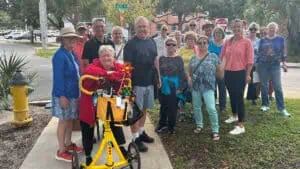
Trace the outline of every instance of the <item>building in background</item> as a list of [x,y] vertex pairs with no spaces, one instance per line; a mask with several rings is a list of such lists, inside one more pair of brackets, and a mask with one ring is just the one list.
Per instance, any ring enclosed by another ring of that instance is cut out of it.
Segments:
[[[166,12],[166,13],[161,14],[154,17],[152,19],[150,22],[150,33],[152,36],[158,33],[159,33],[161,26],[165,24],[166,25],[168,26],[170,32],[173,31],[178,30],[178,16],[174,15],[170,12]],[[188,21],[182,25],[182,30],[180,31],[184,32],[188,30],[188,25],[190,21],[195,20],[197,23],[197,29],[198,33],[201,33],[202,31],[201,27],[204,22],[207,15],[202,13],[198,13],[190,16],[187,16],[185,20]]]

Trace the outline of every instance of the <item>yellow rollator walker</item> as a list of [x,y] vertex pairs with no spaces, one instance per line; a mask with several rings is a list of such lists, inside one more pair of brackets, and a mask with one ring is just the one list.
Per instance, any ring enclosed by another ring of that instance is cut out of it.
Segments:
[[[81,91],[86,94],[94,97],[94,104],[96,103],[97,107],[97,111],[96,115],[98,119],[102,120],[104,125],[104,136],[102,140],[99,148],[92,161],[88,167],[85,163],[79,164],[78,156],[76,152],[73,152],[72,165],[72,169],[113,169],[117,168],[126,169],[141,169],[141,161],[139,151],[137,147],[134,142],[129,143],[126,158],[122,153],[118,145],[110,127],[110,123],[112,122],[116,125],[120,125],[123,126],[133,113],[132,105],[134,101],[134,97],[132,91],[131,80],[127,78],[121,79],[122,83],[118,92],[113,92],[112,86],[110,87],[110,91],[103,89],[98,89],[95,91],[89,91],[83,88],[83,81],[86,79],[91,79],[97,81],[103,81],[108,80],[102,77],[98,77],[89,75],[83,75],[80,79],[79,86]],[[100,159],[101,155],[105,152],[103,151],[106,150],[106,163],[101,165],[96,164]],[[113,150],[114,149],[120,161],[113,161]]]

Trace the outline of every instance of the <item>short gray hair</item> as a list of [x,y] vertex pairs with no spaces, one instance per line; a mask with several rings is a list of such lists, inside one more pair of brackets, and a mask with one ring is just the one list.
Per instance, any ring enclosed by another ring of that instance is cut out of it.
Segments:
[[112,29],[112,33],[115,31],[120,30],[122,33],[123,35],[122,28],[123,27],[118,26],[114,26]]
[[147,22],[148,26],[149,25],[149,21],[146,17],[142,16],[138,16],[135,20],[135,25],[138,25],[136,24],[142,20],[146,22]]
[[115,54],[115,49],[110,45],[103,45],[101,46],[100,47],[98,52],[99,56],[100,57],[102,53],[103,52],[108,50],[112,52],[114,58]]
[[279,27],[277,23],[275,22],[270,22],[267,26],[267,27],[269,30],[271,26],[274,26],[276,31],[280,28]]
[[93,26],[94,25],[98,22],[103,22],[105,25],[105,23],[104,19],[100,18],[94,18],[92,21]]
[[251,22],[249,26],[248,27],[249,31],[251,28],[254,28],[258,30],[260,29],[259,26],[260,25],[255,22]]

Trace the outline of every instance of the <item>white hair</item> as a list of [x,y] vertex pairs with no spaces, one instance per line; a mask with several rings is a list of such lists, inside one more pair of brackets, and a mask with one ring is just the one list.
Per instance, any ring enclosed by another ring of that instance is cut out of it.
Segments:
[[149,25],[149,21],[146,17],[142,16],[138,16],[135,20],[135,26],[136,26],[138,22],[143,21],[144,21],[148,24],[146,25]]
[[112,29],[112,33],[113,33],[118,30],[122,32],[122,27],[118,26],[114,26]]
[[267,27],[269,30],[271,26],[274,26],[276,31],[280,28],[279,27],[277,23],[275,22],[270,22],[267,26]]
[[100,47],[98,53],[100,57],[102,53],[103,52],[108,50],[112,52],[114,58],[115,54],[115,49],[110,45],[103,45],[101,46]]

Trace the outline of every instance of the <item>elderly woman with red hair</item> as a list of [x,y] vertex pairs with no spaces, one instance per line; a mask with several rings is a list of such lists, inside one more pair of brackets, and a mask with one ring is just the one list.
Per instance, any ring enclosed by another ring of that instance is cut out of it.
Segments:
[[[85,70],[84,74],[89,75],[100,77],[103,77],[109,81],[113,81],[113,92],[118,90],[121,84],[119,80],[123,78],[124,74],[122,71],[122,64],[117,63],[114,58],[115,52],[112,46],[108,45],[100,46],[99,53],[99,59],[94,59],[93,63],[89,65]],[[80,100],[80,112],[79,117],[81,126],[82,136],[82,140],[85,151],[86,157],[86,164],[89,165],[92,161],[91,153],[93,146],[94,129],[94,125],[96,118],[96,107],[93,103],[93,97],[82,92]],[[86,90],[94,91],[100,88],[112,87],[110,83],[105,81],[103,83],[98,81],[88,79],[84,81],[83,86]],[[126,140],[123,132],[122,127],[117,127],[111,124],[112,131],[119,145],[125,144]],[[123,146],[119,146],[122,152],[126,157],[126,151]]]

